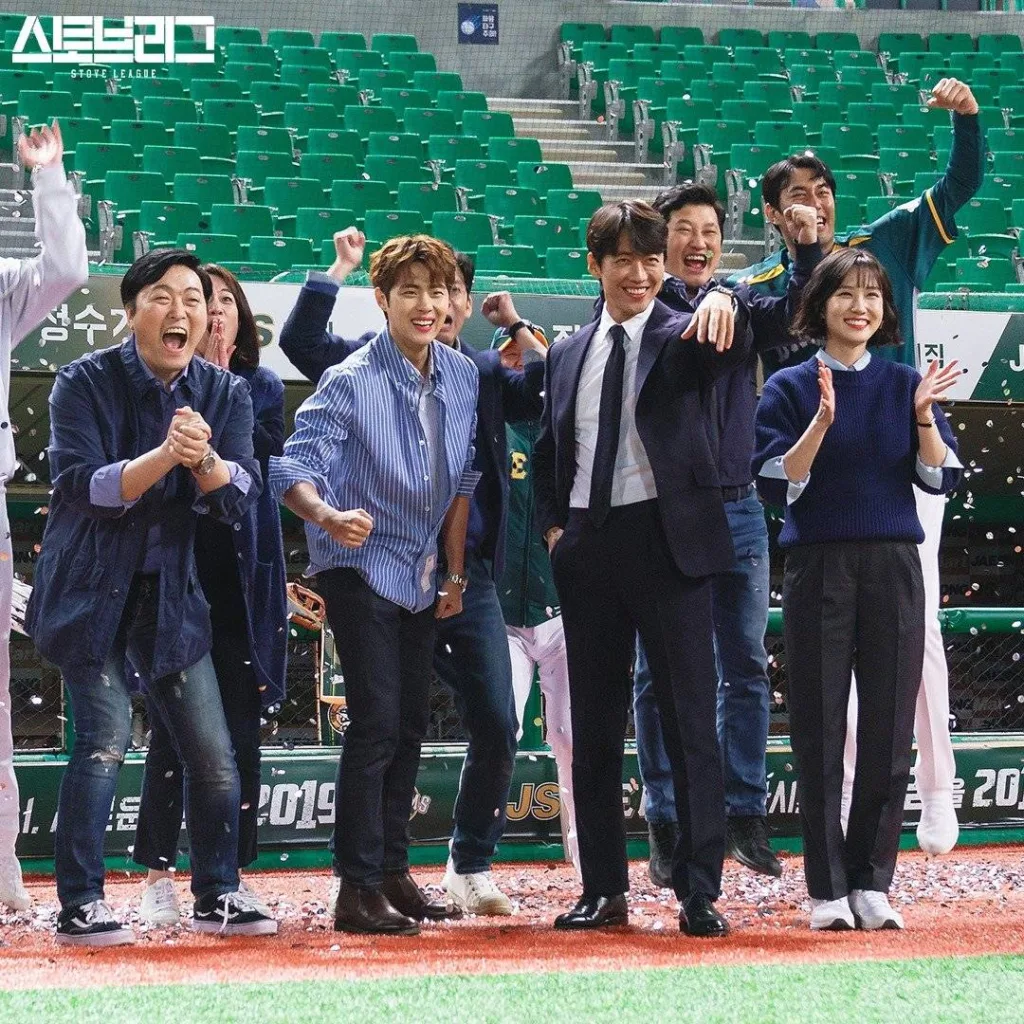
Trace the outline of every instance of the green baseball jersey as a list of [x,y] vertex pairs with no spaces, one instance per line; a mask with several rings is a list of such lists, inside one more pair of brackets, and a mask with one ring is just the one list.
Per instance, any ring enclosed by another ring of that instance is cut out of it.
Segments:
[[[835,245],[863,247],[877,258],[889,275],[900,324],[902,345],[895,349],[878,350],[880,354],[912,366],[921,364],[915,345],[916,294],[921,290],[942,250],[958,236],[954,214],[974,196],[983,181],[985,154],[984,135],[978,116],[953,114],[953,141],[947,168],[940,179],[920,196],[895,208],[870,225],[835,235]],[[783,296],[792,272],[789,251],[784,249],[755,265],[735,273],[728,279],[731,285],[744,284],[758,292]],[[813,343],[807,341],[761,353],[766,373],[802,362],[810,353]]]

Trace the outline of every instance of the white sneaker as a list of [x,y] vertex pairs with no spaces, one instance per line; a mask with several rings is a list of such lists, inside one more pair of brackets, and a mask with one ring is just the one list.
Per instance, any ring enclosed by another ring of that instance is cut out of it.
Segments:
[[332,919],[336,916],[337,908],[337,903],[340,891],[342,879],[336,876],[331,876],[331,882],[327,904],[327,912]]
[[456,907],[466,913],[483,916],[510,916],[513,912],[511,901],[495,884],[489,871],[462,875],[457,874],[451,861],[449,861],[443,883],[449,897]]
[[839,899],[826,900],[810,898],[811,909],[810,930],[846,931],[855,929],[855,919],[848,899],[844,897]]
[[904,921],[902,915],[891,907],[886,893],[868,890],[852,890],[849,896],[849,902],[858,926],[864,930],[904,930]]
[[171,878],[162,878],[146,887],[139,909],[139,920],[156,927],[167,927],[180,924],[180,908],[174,883]]
[[959,826],[951,792],[942,792],[922,797],[922,808],[920,820],[916,832],[918,843],[923,852],[932,855],[941,855],[949,853],[956,845],[959,834]]
[[30,908],[32,900],[23,884],[22,875],[20,864],[16,856],[11,855],[0,858],[0,905],[5,905],[13,911],[23,911]]
[[240,878],[238,891],[250,899],[261,913],[268,917],[272,917],[273,915],[269,907],[245,881]]

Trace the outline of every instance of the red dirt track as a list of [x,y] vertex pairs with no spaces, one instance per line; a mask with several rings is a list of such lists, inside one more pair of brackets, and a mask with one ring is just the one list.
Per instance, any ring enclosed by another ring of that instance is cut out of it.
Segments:
[[[568,970],[617,970],[637,967],[785,963],[1015,953],[1024,952],[1024,847],[991,847],[959,850],[940,860],[909,852],[901,856],[893,897],[908,922],[906,932],[813,934],[809,932],[800,857],[787,857],[785,877],[778,881],[754,875],[731,863],[727,864],[722,907],[735,930],[727,940],[692,940],[678,932],[675,899],[649,885],[645,863],[632,864],[631,927],[594,934],[553,932],[553,916],[573,903],[579,891],[570,870],[563,865],[519,864],[496,867],[495,877],[517,905],[516,915],[503,919],[471,919],[425,928],[418,938],[369,939],[335,933],[326,914],[327,873],[273,872],[249,876],[249,882],[274,909],[282,925],[277,938],[231,939],[194,935],[188,928],[142,931],[136,946],[102,951],[60,949],[53,942],[54,893],[51,879],[28,881],[37,906],[27,914],[0,916],[0,988],[74,987],[185,982],[304,980]],[[117,913],[132,916],[142,888],[138,878],[110,877],[106,895]],[[439,885],[440,869],[417,869],[414,874],[422,884]],[[178,883],[184,911],[190,908],[185,880]]]

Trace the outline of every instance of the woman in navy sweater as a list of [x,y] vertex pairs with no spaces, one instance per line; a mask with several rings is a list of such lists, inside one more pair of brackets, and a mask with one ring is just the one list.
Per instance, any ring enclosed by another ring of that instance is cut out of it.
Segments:
[[[959,374],[955,362],[941,369],[934,361],[923,378],[912,368],[873,354],[875,347],[899,344],[899,328],[888,277],[873,255],[846,247],[821,262],[807,284],[792,329],[796,336],[817,340],[823,347],[804,364],[778,371],[766,382],[758,408],[753,469],[763,499],[786,508],[779,544],[786,550],[783,607],[792,745],[800,766],[800,809],[812,929],[903,928],[902,916],[887,901],[896,860],[911,759],[915,701],[921,677],[925,622],[922,574],[917,545],[924,539],[913,496],[914,485],[936,494],[952,491],[960,478],[955,439],[937,403]],[[840,818],[847,705],[853,670],[861,709],[855,784],[846,836]]]

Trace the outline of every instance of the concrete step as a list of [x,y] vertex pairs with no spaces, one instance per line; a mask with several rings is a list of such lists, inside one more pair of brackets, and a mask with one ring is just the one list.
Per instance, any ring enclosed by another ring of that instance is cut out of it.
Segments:
[[488,109],[506,112],[526,118],[556,118],[571,119],[578,116],[579,102],[554,99],[526,99],[510,97],[488,97]]
[[603,126],[591,121],[527,118],[514,117],[513,121],[517,136],[530,137],[541,139],[553,138],[561,140],[600,141],[604,138]]

